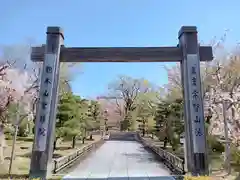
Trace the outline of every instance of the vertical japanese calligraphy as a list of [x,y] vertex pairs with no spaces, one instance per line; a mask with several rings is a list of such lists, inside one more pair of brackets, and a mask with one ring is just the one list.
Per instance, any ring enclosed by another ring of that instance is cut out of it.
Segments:
[[187,60],[188,78],[189,84],[188,82],[189,88],[190,98],[189,103],[190,101],[190,110],[191,118],[192,128],[193,142],[194,140],[193,147],[194,153],[203,153],[205,152],[204,129],[204,120],[202,100],[201,93],[200,64],[200,62],[197,54],[191,54],[187,55]]
[[55,76],[56,56],[55,54],[46,54],[45,57],[42,70],[41,82],[40,91],[40,96],[39,100],[40,106],[38,106],[37,113],[36,122],[37,120],[36,137],[35,150],[41,151],[45,151],[46,147],[47,139],[47,131],[49,122],[50,112],[50,108],[52,92],[54,78]]

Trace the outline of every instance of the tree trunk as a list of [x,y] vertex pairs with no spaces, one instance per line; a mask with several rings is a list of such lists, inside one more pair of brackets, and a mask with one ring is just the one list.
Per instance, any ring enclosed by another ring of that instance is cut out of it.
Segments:
[[0,130],[0,163],[2,164],[4,161],[4,148],[6,147],[5,134],[4,136],[3,125]]
[[84,128],[84,136],[86,139],[87,135],[87,128]]
[[[4,152],[3,154],[4,150],[4,149],[1,145],[0,148],[0,164],[3,164],[4,162]],[[1,141],[1,143],[2,143],[2,142]]]
[[55,138],[54,142],[53,143],[53,151],[57,149],[57,142],[58,138]]
[[166,136],[164,139],[164,147],[162,148],[166,149],[168,140]]
[[[231,167],[230,169],[231,161],[230,157],[231,153],[230,144],[230,140],[228,134],[228,128],[227,117],[226,113],[227,109],[227,104],[224,100],[222,105],[223,107],[223,112],[222,110],[223,114],[224,126],[225,142],[226,140],[225,145],[225,152],[224,165],[226,172],[227,170],[228,175],[231,174]],[[232,110],[233,116],[234,114]]]
[[75,148],[76,140],[76,136],[73,136],[72,141],[72,148]]
[[143,137],[144,137],[146,132],[145,129],[145,121],[143,119]]

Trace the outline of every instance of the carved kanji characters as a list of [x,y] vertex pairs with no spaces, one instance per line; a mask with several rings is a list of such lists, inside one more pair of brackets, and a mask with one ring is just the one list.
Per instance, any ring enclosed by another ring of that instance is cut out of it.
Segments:
[[45,81],[45,83],[50,84],[51,84],[51,80],[48,78],[46,78]]
[[42,108],[45,109],[46,109],[48,104],[46,102],[42,102]]
[[193,103],[193,107],[195,112],[199,112],[199,109],[200,105],[196,103]]
[[48,97],[49,95],[48,91],[46,89],[43,94],[45,97]]
[[48,73],[52,73],[52,67],[48,66],[46,66],[46,72]]
[[203,134],[202,130],[200,129],[202,128],[195,128],[195,136],[202,136]]
[[192,85],[195,86],[197,85],[197,78],[196,77],[192,77]]
[[44,128],[40,128],[38,129],[39,131],[38,130],[39,135],[44,136],[46,136],[46,129]]
[[192,93],[192,98],[195,100],[199,98],[199,92],[196,90],[195,89]]
[[200,123],[201,121],[200,117],[198,116],[196,116],[194,120],[195,123]]
[[43,116],[40,116],[40,122],[43,123],[45,122],[45,115],[41,115]]
[[196,67],[194,66],[192,66],[191,71],[191,73],[195,75],[196,73]]

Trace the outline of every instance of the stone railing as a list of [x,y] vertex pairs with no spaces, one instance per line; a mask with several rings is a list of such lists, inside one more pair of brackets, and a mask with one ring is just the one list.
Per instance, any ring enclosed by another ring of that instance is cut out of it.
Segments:
[[88,145],[87,146],[77,150],[71,154],[54,160],[53,161],[52,171],[54,174],[66,168],[80,158],[86,155],[93,150],[101,146],[104,142],[104,140],[102,139],[92,144]]
[[150,148],[153,152],[157,154],[169,169],[171,169],[172,173],[174,174],[178,174],[182,175],[185,174],[184,169],[184,160],[183,160],[175,155],[171,153],[166,151],[150,142],[144,139],[139,135],[136,135],[136,140],[140,141],[145,147]]

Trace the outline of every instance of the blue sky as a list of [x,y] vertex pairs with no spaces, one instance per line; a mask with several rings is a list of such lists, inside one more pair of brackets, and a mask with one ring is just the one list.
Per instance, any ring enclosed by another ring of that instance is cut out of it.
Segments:
[[[239,10],[240,4],[239,0],[222,1],[216,0],[203,0],[199,1],[189,0],[121,0],[37,0],[1,0],[0,5],[0,44],[13,44],[26,43],[29,38],[40,44],[45,43],[45,32],[47,26],[60,26],[64,29],[65,39],[65,46],[97,47],[98,46],[116,46],[120,47],[129,46],[175,46],[177,43],[177,35],[179,28],[183,25],[197,25],[199,33],[199,41],[209,42],[214,36],[221,37],[226,29],[231,30],[228,34],[228,45],[235,45],[240,39]],[[167,77],[166,73],[161,67],[164,63],[133,63],[129,64],[109,63],[84,63],[82,66],[82,73],[77,74],[72,83],[73,92],[86,97],[93,97],[106,92],[107,84],[114,79],[120,74],[124,74],[135,77],[144,77],[150,81],[160,85],[167,82]]]

